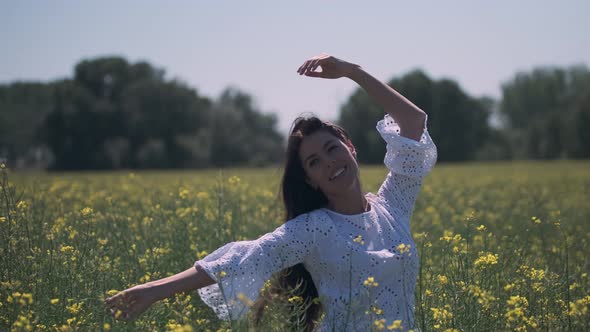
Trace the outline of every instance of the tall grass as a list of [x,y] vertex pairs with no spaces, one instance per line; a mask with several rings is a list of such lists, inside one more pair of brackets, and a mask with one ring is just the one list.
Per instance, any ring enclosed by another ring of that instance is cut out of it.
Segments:
[[[230,241],[255,238],[281,224],[284,218],[281,203],[277,196],[280,170],[272,169],[255,170],[235,169],[219,171],[78,173],[55,174],[13,173],[2,167],[0,176],[0,330],[101,331],[195,331],[252,328],[249,322],[221,323],[195,293],[181,294],[156,304],[134,322],[113,321],[101,302],[104,297],[136,284],[168,276],[184,270],[209,252]],[[588,285],[590,226],[590,161],[578,162],[538,162],[438,165],[425,180],[413,214],[412,229],[421,260],[420,272],[415,294],[416,302],[415,323],[423,331],[590,331],[590,294]],[[375,192],[386,174],[385,167],[361,167],[364,190]],[[271,308],[260,330],[282,330],[286,329],[285,308]],[[368,308],[375,330],[396,329],[393,325],[379,325],[379,310]]]

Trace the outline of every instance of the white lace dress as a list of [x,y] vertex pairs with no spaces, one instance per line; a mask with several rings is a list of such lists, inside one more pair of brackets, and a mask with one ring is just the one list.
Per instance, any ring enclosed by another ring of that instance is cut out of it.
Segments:
[[343,215],[327,209],[318,209],[290,220],[275,230],[255,240],[228,243],[197,262],[217,283],[198,290],[203,301],[211,307],[221,319],[240,319],[247,313],[249,300],[256,300],[260,290],[273,273],[302,262],[311,275],[321,298],[325,316],[320,327],[320,331],[369,331],[375,320],[380,320],[386,327],[396,320],[401,320],[404,329],[414,328],[414,292],[419,264],[419,258],[410,230],[410,220],[415,202],[424,177],[436,163],[437,150],[427,130],[427,119],[419,142],[399,135],[400,128],[388,114],[383,119],[377,123],[377,129],[388,145],[384,163],[390,171],[376,195],[369,193],[365,195],[370,204],[370,211],[353,215]]

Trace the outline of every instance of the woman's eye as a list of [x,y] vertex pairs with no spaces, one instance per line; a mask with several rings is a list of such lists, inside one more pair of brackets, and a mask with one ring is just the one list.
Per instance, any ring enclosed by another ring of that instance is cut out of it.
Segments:
[[332,146],[327,150],[330,152],[339,147],[336,145]]
[[312,167],[316,165],[317,163],[317,159],[314,159],[309,162],[309,166]]

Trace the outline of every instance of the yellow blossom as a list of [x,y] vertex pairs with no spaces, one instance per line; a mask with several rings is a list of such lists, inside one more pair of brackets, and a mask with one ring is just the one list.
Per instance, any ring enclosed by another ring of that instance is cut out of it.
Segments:
[[368,277],[363,283],[364,286],[371,287],[377,287],[379,285],[377,281],[376,283],[374,277]]
[[239,184],[241,180],[238,176],[233,176],[228,179],[229,186],[235,186]]
[[81,304],[79,303],[74,303],[74,304],[67,306],[66,309],[73,315],[74,315],[78,314],[81,309]]
[[448,278],[446,276],[442,275],[438,275],[437,277],[438,281],[441,285],[445,285],[448,284]]
[[498,256],[499,255],[490,253],[480,252],[479,257],[475,260],[474,264],[476,268],[484,269],[489,266],[498,264]]
[[371,308],[374,314],[379,315],[383,314],[383,310],[380,308],[376,306],[372,306]]
[[291,303],[301,303],[303,300],[303,298],[299,296],[294,296],[290,298],[287,300]]
[[400,320],[394,320],[392,324],[387,326],[387,329],[390,330],[394,330],[401,329],[402,327],[401,323],[403,322]]
[[364,245],[365,242],[363,240],[361,235],[356,236],[353,240],[353,242],[354,242]]
[[28,206],[26,202],[24,201],[19,201],[16,206],[17,209],[19,210],[23,210],[27,209]]
[[93,209],[89,207],[86,207],[81,210],[81,214],[84,218],[85,217],[89,216],[93,214]]
[[385,324],[386,320],[384,319],[378,319],[373,322],[373,327],[378,330],[384,330],[385,328]]
[[397,246],[397,250],[402,254],[406,253],[410,251],[411,245],[409,244],[403,244],[403,243]]
[[182,199],[186,199],[189,197],[190,191],[188,189],[184,189],[184,188],[179,191],[179,197]]
[[61,252],[69,253],[74,251],[74,247],[72,246],[66,246],[68,245],[64,246],[62,245],[60,249],[60,253]]
[[243,293],[239,293],[237,296],[240,301],[245,305],[250,307],[251,306],[255,303]]

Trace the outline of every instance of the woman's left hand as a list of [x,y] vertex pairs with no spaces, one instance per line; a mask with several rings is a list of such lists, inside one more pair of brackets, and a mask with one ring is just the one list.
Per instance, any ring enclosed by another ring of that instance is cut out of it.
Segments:
[[[297,71],[300,75],[304,75],[312,77],[317,77],[321,78],[334,79],[342,77],[348,77],[352,72],[360,67],[359,65],[347,62],[330,55],[323,53],[308,60],[307,60],[301,65]],[[315,71],[318,66],[320,66],[322,70],[320,73]]]

